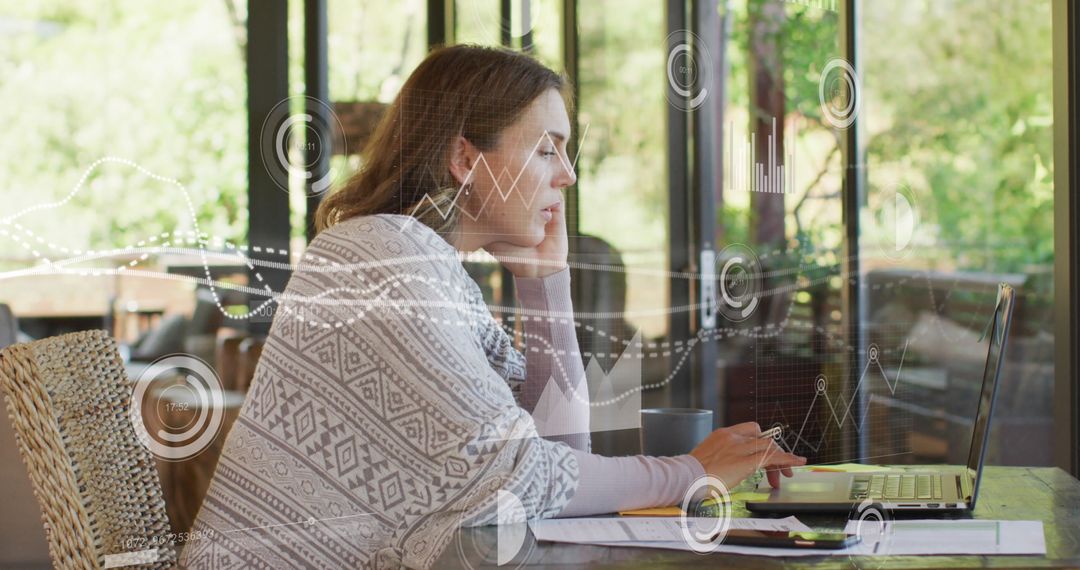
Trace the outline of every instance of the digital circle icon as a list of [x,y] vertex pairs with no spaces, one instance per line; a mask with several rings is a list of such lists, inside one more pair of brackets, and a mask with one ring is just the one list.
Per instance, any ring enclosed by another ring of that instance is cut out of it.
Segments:
[[718,312],[731,322],[742,322],[751,317],[759,305],[762,292],[762,272],[759,258],[751,247],[741,244],[731,244],[717,254],[716,267],[720,267],[717,279],[716,291]]
[[904,251],[911,242],[915,229],[915,215],[914,200],[909,189],[898,189],[893,191],[892,208],[891,215],[887,211],[885,218],[891,222],[892,230],[891,235],[893,239],[890,244],[894,253]]
[[681,503],[682,511],[680,518],[680,525],[682,537],[686,545],[696,553],[711,553],[722,543],[731,525],[732,511],[730,494],[725,484],[717,476],[705,475],[695,480],[687,490]]
[[822,70],[819,81],[819,100],[823,116],[827,122],[837,129],[847,129],[854,123],[861,109],[861,86],[859,77],[852,65],[843,59],[836,58],[829,61]]
[[[473,530],[466,528],[467,522],[464,513],[459,525],[461,529],[457,534],[457,548],[460,560],[467,568],[472,568],[472,561],[481,561],[480,567],[496,566],[501,567],[521,567],[527,562],[536,542],[528,543],[528,520],[526,511],[520,498],[512,492],[499,488],[495,493],[496,528],[494,533],[486,532],[480,528]],[[482,485],[476,492],[483,492],[484,488]]]
[[912,251],[919,223],[918,209],[914,192],[905,185],[893,185],[882,190],[872,192],[872,206],[877,209],[868,208],[868,228],[877,242],[880,253],[890,259],[900,259],[906,257]]
[[[317,195],[324,193],[331,187],[338,173],[329,160],[334,153],[347,154],[344,128],[332,107],[322,100],[307,96],[294,96],[279,101],[267,114],[260,129],[259,149],[262,162],[274,183],[280,189],[289,193],[293,179],[303,183],[308,194]],[[298,108],[302,108],[303,112],[293,112]]]
[[680,30],[667,35],[667,55],[666,70],[668,85],[665,93],[670,104],[684,111],[696,109],[702,105],[710,94],[709,88],[712,84],[713,68],[710,54],[703,41],[696,35],[686,30]]
[[[160,460],[181,461],[198,455],[214,441],[221,429],[225,412],[223,390],[218,376],[209,364],[199,358],[185,354],[175,354],[156,359],[141,373],[133,385],[129,418],[140,443]],[[148,413],[157,414],[157,421],[153,423],[153,431],[149,430],[143,411],[148,395],[156,396],[156,405]]]
[[865,498],[855,504],[849,514],[848,520],[854,523],[851,532],[859,537],[859,552],[866,551],[874,553],[873,557],[861,556],[857,553],[848,555],[852,566],[856,568],[876,568],[884,565],[885,558],[892,551],[893,535],[892,518],[885,506],[871,498]]
[[772,439],[779,444],[783,442],[784,430],[784,424],[776,422],[778,423],[773,423],[767,431],[772,431]]
[[500,489],[497,495],[498,508],[496,537],[497,535],[496,561],[499,566],[506,565],[516,557],[524,544],[527,533],[527,517],[522,503],[514,493]]

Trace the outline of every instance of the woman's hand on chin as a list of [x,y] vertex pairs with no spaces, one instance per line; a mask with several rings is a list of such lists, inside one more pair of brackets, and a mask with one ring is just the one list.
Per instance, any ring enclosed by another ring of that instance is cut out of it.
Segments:
[[524,247],[501,241],[488,244],[485,249],[516,277],[523,278],[534,278],[545,277],[563,270],[567,266],[568,244],[564,204],[552,210],[554,216],[544,227],[545,235],[541,242],[533,247]]
[[717,477],[730,489],[760,468],[766,468],[770,485],[775,488],[780,486],[780,475],[792,476],[791,467],[805,465],[806,458],[786,452],[782,449],[770,438],[762,439],[759,425],[753,421],[715,430],[689,454],[701,463],[706,473]]

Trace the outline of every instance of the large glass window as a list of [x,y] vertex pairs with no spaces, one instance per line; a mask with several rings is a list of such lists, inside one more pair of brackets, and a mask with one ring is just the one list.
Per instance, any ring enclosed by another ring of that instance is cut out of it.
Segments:
[[[374,1],[353,2],[331,1],[327,3],[327,65],[329,96],[336,116],[333,124],[341,126],[345,131],[339,148],[335,148],[330,167],[334,175],[335,189],[361,166],[361,152],[389,104],[393,101],[405,80],[427,53],[427,28],[426,3],[422,0],[409,0],[390,4]],[[294,57],[294,76],[300,76],[292,84],[302,86],[302,57]],[[293,191],[294,213],[304,211],[303,192]],[[297,12],[292,21],[299,28],[304,14]],[[293,223],[294,233],[303,233],[304,225]],[[297,105],[298,112],[304,108],[300,99]]]
[[[959,463],[966,457],[987,346],[979,340],[993,309],[998,282],[1011,283],[1021,298],[1003,376],[989,461],[1013,464],[1050,464],[1053,441],[1053,293],[1052,47],[1050,1],[859,2],[861,38],[853,61],[848,60],[841,3],[768,0],[718,1],[724,45],[715,68],[723,70],[722,180],[718,180],[718,273],[730,261],[761,277],[759,300],[750,314],[725,314],[724,292],[739,290],[740,279],[720,281],[721,328],[733,333],[720,341],[719,377],[727,423],[748,419],[786,427],[785,445],[820,462]],[[845,237],[844,192],[859,192],[858,245]],[[858,187],[845,187],[845,159],[858,178]],[[857,128],[859,148],[847,147]]]
[[387,104],[396,96],[401,85],[427,52],[427,32],[426,3],[422,0],[408,0],[391,4],[375,1],[350,2],[338,1],[328,2],[328,59],[330,96],[333,101],[379,101]]
[[721,332],[719,370],[725,423],[753,420],[766,427],[784,426],[786,446],[823,463],[851,457],[853,421],[829,415],[830,406],[845,407],[852,397],[851,362],[855,355],[848,343],[842,311],[844,225],[842,220],[843,130],[833,125],[832,107],[823,105],[819,92],[831,69],[844,62],[839,13],[823,4],[756,0],[732,0],[719,3],[723,43],[717,68],[723,70],[724,94],[716,162],[723,165],[717,192],[719,323]]
[[578,167],[580,216],[579,225],[583,240],[593,241],[617,255],[628,270],[626,274],[626,319],[647,338],[663,337],[667,333],[666,294],[667,230],[666,103],[662,81],[664,66],[663,8],[653,2],[632,2],[590,2],[579,5],[580,40],[580,76],[579,127],[582,134],[580,161]]
[[[169,355],[212,363],[214,378],[202,378],[208,385],[237,390],[240,367],[215,358],[223,340],[248,321],[223,314],[235,308],[246,315],[246,303],[235,287],[247,283],[248,143],[245,3],[237,0],[152,3],[125,0],[91,3],[75,1],[28,2],[0,0],[0,121],[10,135],[0,138],[0,303],[9,305],[18,322],[21,342],[82,330],[107,329],[117,338],[129,378],[152,377],[150,362]],[[0,527],[0,566],[17,566],[48,559],[48,549],[29,485],[6,418],[0,420],[4,517]],[[177,532],[187,530],[210,477],[205,467],[194,477],[178,476],[200,459],[178,462],[162,461],[159,466],[169,519]],[[165,377],[139,401],[148,433],[192,434],[196,404],[165,386]],[[238,410],[243,395],[226,395],[230,410]]]
[[996,299],[997,283],[1011,283],[1019,298],[997,402],[989,460],[999,464],[1044,465],[1053,463],[1054,308],[1053,303],[1053,175],[1051,2],[1047,0],[990,0],[984,1],[862,2],[862,70],[866,189],[860,251],[868,337],[881,349],[888,376],[898,378],[895,386],[874,382],[869,396],[870,454],[899,454],[897,461],[958,463],[966,458],[986,352],[986,342],[979,342]]
[[455,5],[455,41],[463,43],[486,45],[500,45],[502,37],[501,30],[500,0],[456,0]]
[[225,254],[209,256],[210,264],[241,265],[226,243],[243,244],[247,228],[247,143],[244,2],[174,2],[161,4],[121,1],[103,5],[69,1],[34,3],[0,1],[0,100],[0,119],[12,135],[0,139],[3,216],[0,226],[0,269],[39,272],[8,276],[0,282],[0,302],[10,303],[26,334],[37,337],[111,325],[121,339],[135,340],[163,316],[191,311],[196,303],[195,285],[186,275],[196,256],[169,256],[168,251],[207,249]]
[[562,1],[553,0],[456,0],[455,5],[455,42],[485,45],[505,45],[512,48],[529,50],[541,61],[556,70],[561,70],[563,66],[561,51]]
[[[578,166],[579,236],[575,238],[577,254],[572,261],[580,264],[573,274],[578,292],[575,308],[583,325],[579,331],[579,342],[587,360],[599,365],[589,379],[595,402],[637,396],[637,383],[645,388],[641,396],[644,407],[667,405],[672,350],[669,337],[668,217],[667,140],[664,72],[665,64],[664,4],[646,0],[582,2],[578,6],[579,38],[579,113],[580,159]],[[637,450],[637,432],[603,432],[594,434],[593,444],[604,451],[625,453]],[[593,412],[613,417],[616,424],[636,427],[637,411],[619,412],[613,404]],[[636,367],[635,358],[641,365],[620,384],[615,379],[624,369]],[[615,375],[606,387],[599,370]]]

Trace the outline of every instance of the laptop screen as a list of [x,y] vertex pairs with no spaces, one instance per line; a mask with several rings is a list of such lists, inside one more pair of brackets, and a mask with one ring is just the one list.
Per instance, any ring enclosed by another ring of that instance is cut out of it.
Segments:
[[973,507],[977,492],[980,472],[989,434],[989,424],[1008,335],[1014,301],[1014,291],[1010,286],[1003,284],[999,286],[997,305],[994,312],[991,328],[988,334],[989,344],[981,391],[978,403],[972,441],[967,465],[974,484],[972,491],[971,506]]

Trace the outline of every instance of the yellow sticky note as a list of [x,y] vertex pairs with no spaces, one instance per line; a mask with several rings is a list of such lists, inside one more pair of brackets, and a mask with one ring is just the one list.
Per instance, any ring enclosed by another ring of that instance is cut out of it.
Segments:
[[640,509],[619,512],[619,515],[624,516],[683,516],[683,510],[677,506],[671,506],[669,507],[660,507]]
[[870,472],[887,470],[889,468],[876,465],[870,465],[850,463],[845,464],[825,465],[808,467],[808,471],[821,472],[842,472],[849,473]]
[[[731,501],[758,501],[767,499],[770,494],[750,491],[731,493],[730,496]],[[715,499],[710,498],[702,501],[701,507],[705,507],[714,506],[718,501]]]
[[[672,506],[668,507],[659,507],[618,512],[623,516],[681,516],[685,512],[678,506]],[[729,496],[732,501],[758,501],[768,499],[768,493],[758,493],[749,491],[734,493]],[[715,505],[718,501],[715,499],[711,498],[703,501],[701,507],[706,508]]]
[[730,496],[733,501],[760,501],[767,500],[769,496],[769,493],[765,493],[746,491],[748,492],[742,492],[734,493]]

